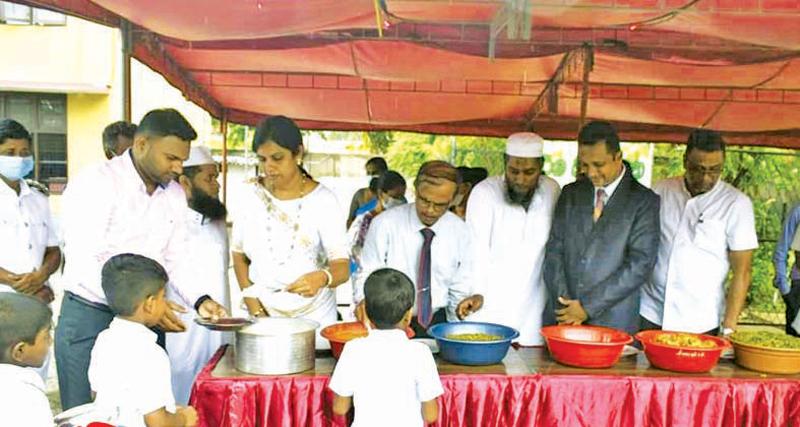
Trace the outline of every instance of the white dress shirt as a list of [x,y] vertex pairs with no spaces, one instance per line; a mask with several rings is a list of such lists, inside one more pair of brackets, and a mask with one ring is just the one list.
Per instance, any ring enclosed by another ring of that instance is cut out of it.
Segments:
[[[186,210],[187,228],[186,261],[180,264],[188,270],[178,276],[180,280],[190,280],[189,286],[194,286],[225,307],[230,313],[230,295],[228,281],[229,252],[226,225],[224,220],[210,221],[202,215],[187,206]],[[195,323],[196,311],[190,310],[186,313],[180,314],[181,319],[187,328],[186,332],[166,334],[166,347],[171,364],[173,393],[178,404],[184,405],[188,403],[193,383],[196,376],[222,344],[230,341],[229,334],[210,330]],[[180,295],[171,290],[167,294],[170,299],[180,300]],[[187,306],[192,307],[195,302],[183,301]]]
[[48,400],[45,394],[45,385],[41,377],[32,369],[9,364],[0,364],[0,426],[19,427],[50,427],[54,426],[53,415]]
[[724,311],[725,303],[724,285],[729,271],[729,251],[742,251],[754,249],[758,247],[752,203],[746,195],[727,183],[720,181],[707,193],[692,197],[686,188],[683,177],[673,177],[654,184],[653,191],[661,197],[660,224],[660,241],[657,259],[651,281],[642,288],[640,314],[649,321],[662,326],[663,329],[698,333],[718,328]]
[[88,376],[92,391],[96,392],[95,407],[97,412],[109,416],[114,425],[129,427],[145,427],[144,416],[162,408],[173,414],[176,410],[170,379],[170,362],[166,352],[156,344],[157,335],[142,324],[115,317],[108,328],[99,334],[91,354]]
[[479,288],[474,291],[484,296],[484,306],[469,319],[501,324],[517,329],[520,333],[519,343],[523,345],[543,345],[540,333],[543,312],[546,300],[546,288],[542,277],[545,246],[548,240],[554,209],[560,193],[560,187],[556,181],[546,176],[541,176],[527,211],[521,205],[508,203],[507,198],[507,187],[503,176],[489,177],[477,185],[470,194],[466,214],[466,220],[474,235],[474,244],[477,251],[476,266]]
[[[474,272],[474,249],[470,230],[466,223],[454,214],[448,211],[431,228],[435,233],[431,246],[431,300],[433,312],[446,307],[448,321],[456,321],[457,317],[455,311],[459,302],[472,294],[476,278]],[[356,283],[354,300],[359,303],[363,298],[364,283],[371,272],[381,268],[388,267],[398,270],[406,274],[416,286],[420,253],[424,239],[420,231],[427,227],[419,221],[414,202],[387,210],[373,220],[365,240],[361,255],[362,271]]]
[[[41,267],[47,247],[57,247],[59,243],[51,216],[47,197],[35,190],[30,188],[24,180],[19,180],[20,190],[19,195],[1,179],[0,182],[0,243],[0,267],[14,274],[23,274],[32,272]],[[0,291],[13,291],[12,287],[0,283]]]
[[372,329],[367,337],[355,339],[347,343],[337,363],[328,387],[339,396],[352,397],[355,410],[353,427],[389,426],[406,427],[424,426],[420,403],[433,400],[444,393],[436,366],[430,350],[425,344],[409,340],[403,331],[395,329],[387,330]]
[[621,171],[618,177],[613,181],[609,184],[603,187],[594,187],[593,206],[597,205],[596,204],[597,190],[603,189],[605,194],[603,202],[604,206],[608,203],[608,201],[612,196],[621,182],[624,176],[626,171],[626,167],[624,163],[623,163]]
[[123,253],[134,253],[148,257],[160,263],[170,276],[170,287],[181,296],[183,301],[193,304],[204,294],[203,290],[195,286],[189,281],[176,280],[182,255],[186,253],[185,242],[186,226],[185,222],[186,196],[179,183],[173,181],[165,187],[158,187],[152,195],[148,194],[144,183],[135,168],[129,150],[124,154],[99,164],[95,165],[70,181],[62,197],[62,225],[65,259],[64,282],[66,290],[92,302],[107,304],[101,285],[101,272],[103,264],[112,256]]

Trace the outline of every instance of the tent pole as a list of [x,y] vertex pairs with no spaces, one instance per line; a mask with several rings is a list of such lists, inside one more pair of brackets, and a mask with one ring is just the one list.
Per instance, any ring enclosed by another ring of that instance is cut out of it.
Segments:
[[223,111],[223,115],[220,124],[220,131],[222,134],[222,176],[223,198],[223,204],[226,203],[227,197],[227,183],[228,163],[227,154],[228,156],[227,134],[228,122],[227,115],[227,111]]
[[126,20],[121,20],[120,30],[122,41],[122,56],[121,60],[122,74],[122,104],[123,120],[130,122],[132,117],[131,98],[131,62],[132,40],[131,24]]
[[585,44],[583,48],[583,59],[582,63],[583,67],[581,100],[581,107],[578,131],[578,133],[585,123],[588,109],[588,101],[590,88],[589,77],[593,67],[593,48],[591,45]]

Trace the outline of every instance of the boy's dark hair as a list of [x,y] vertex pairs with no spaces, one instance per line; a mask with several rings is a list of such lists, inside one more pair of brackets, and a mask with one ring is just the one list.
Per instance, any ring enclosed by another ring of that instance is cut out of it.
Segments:
[[706,152],[720,151],[725,152],[725,143],[720,133],[713,130],[705,129],[694,129],[690,134],[687,141],[687,147],[685,152],[688,154],[691,150],[696,149]]
[[0,363],[11,363],[4,358],[9,349],[21,342],[33,344],[38,333],[42,330],[49,327],[52,321],[52,312],[50,308],[39,300],[31,296],[10,292],[1,292],[0,297]]
[[6,139],[24,139],[31,143],[32,139],[31,135],[28,131],[22,124],[15,120],[7,118],[0,120],[0,144],[4,144]]
[[147,297],[155,295],[165,286],[168,280],[168,276],[164,268],[157,262],[149,258],[140,255],[127,253],[114,256],[105,263],[102,269],[102,287],[109,305],[116,315],[129,316],[133,314],[139,306]]
[[142,119],[136,130],[135,135],[141,135],[159,137],[175,136],[185,141],[191,142],[197,138],[197,133],[189,123],[177,110],[171,109],[159,109],[148,112]]
[[614,127],[609,122],[601,121],[591,121],[580,130],[578,137],[578,141],[579,145],[594,145],[602,140],[605,143],[608,153],[615,154],[620,151],[620,142],[619,137]]
[[396,327],[406,313],[414,305],[414,286],[410,279],[403,273],[397,270],[389,268],[384,268],[375,271],[367,278],[364,287],[366,312],[368,317],[378,329],[391,329]]

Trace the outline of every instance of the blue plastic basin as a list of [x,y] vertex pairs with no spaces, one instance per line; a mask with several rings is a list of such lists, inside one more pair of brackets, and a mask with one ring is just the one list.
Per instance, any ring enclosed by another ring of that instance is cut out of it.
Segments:
[[[505,356],[512,341],[519,336],[519,332],[512,328],[497,324],[478,322],[453,322],[433,325],[427,330],[428,334],[436,339],[439,347],[439,356],[448,361],[455,364],[476,366],[500,363]],[[451,340],[445,337],[449,334],[481,333],[502,336],[500,340],[493,341],[471,342]]]

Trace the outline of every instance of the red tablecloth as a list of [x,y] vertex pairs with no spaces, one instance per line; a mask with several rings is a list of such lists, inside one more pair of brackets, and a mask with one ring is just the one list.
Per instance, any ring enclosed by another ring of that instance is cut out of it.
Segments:
[[[475,374],[441,374],[445,393],[440,399],[440,418],[436,426],[642,426],[759,426],[800,426],[800,380],[793,378],[725,378],[702,376],[649,376],[602,374],[539,374],[517,375]],[[332,393],[327,389],[328,375],[318,374],[286,376],[216,377],[211,373],[225,352],[222,348],[197,378],[191,402],[200,413],[201,425],[211,427],[288,426],[345,426],[348,420],[332,415]]]

